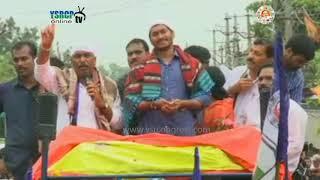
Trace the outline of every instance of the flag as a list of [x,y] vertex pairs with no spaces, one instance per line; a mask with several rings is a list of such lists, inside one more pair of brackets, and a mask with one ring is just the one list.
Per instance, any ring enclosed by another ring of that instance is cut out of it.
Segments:
[[289,101],[289,97],[286,78],[282,62],[283,60],[283,44],[282,37],[280,33],[278,33],[274,45],[275,54],[274,59],[274,63],[275,79],[273,84],[273,88],[272,95],[269,100],[268,105],[267,112],[264,123],[263,127],[262,136],[262,142],[260,146],[257,166],[253,178],[254,180],[287,179],[288,177],[287,158],[288,136],[288,119]]
[[320,43],[320,28],[315,22],[307,13],[305,10],[304,15],[304,20],[305,24],[308,34],[308,36],[312,39],[317,43]]
[[192,180],[199,180],[203,179],[201,177],[200,162],[199,151],[198,147],[195,147],[194,156],[194,169],[193,176]]
[[288,84],[286,78],[282,61],[283,57],[283,46],[282,37],[280,33],[278,33],[275,45],[275,60],[274,58],[275,64],[275,82],[276,80],[275,88],[275,92],[279,91],[280,93],[280,114],[279,123],[278,142],[277,146],[276,167],[277,168],[276,175],[277,179],[280,179],[282,171],[283,173],[284,171],[284,179],[288,180],[288,162],[287,158],[288,138],[288,121],[289,101]]

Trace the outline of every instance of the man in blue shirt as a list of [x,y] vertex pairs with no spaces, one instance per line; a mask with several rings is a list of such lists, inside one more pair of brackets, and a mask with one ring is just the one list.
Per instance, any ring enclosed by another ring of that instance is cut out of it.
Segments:
[[[135,79],[142,79],[142,88],[137,83],[129,85],[126,90],[127,91],[126,100],[125,111],[125,118],[129,128],[134,124],[136,127],[134,130],[130,129],[129,132],[138,134],[155,132],[183,136],[190,136],[196,134],[195,123],[196,125],[195,111],[200,110],[210,103],[211,99],[210,95],[210,91],[214,84],[205,70],[201,67],[201,63],[189,54],[183,52],[181,48],[173,44],[174,32],[170,26],[164,23],[156,23],[150,28],[149,35],[150,40],[154,48],[153,52],[147,59],[142,73],[136,72],[137,76],[143,75]],[[133,118],[136,111],[140,112],[139,118]]]
[[301,102],[303,98],[304,78],[301,68],[311,60],[314,58],[315,54],[315,44],[308,36],[300,34],[296,35],[295,35],[289,39],[285,47],[284,60],[284,67],[286,68],[286,72],[288,83],[288,87],[291,100],[292,99],[298,103],[302,103]]
[[6,125],[7,131],[5,142],[4,160],[0,160],[0,172],[5,174],[9,173],[13,175],[15,179],[26,179],[26,173],[28,169],[32,165],[34,160],[38,157],[38,151],[37,130],[38,124],[36,114],[36,110],[37,102],[36,98],[41,88],[34,77],[34,58],[36,57],[37,49],[34,43],[30,42],[18,42],[12,49],[13,64],[16,70],[18,77],[6,83],[0,85],[0,113],[5,113],[6,117]]

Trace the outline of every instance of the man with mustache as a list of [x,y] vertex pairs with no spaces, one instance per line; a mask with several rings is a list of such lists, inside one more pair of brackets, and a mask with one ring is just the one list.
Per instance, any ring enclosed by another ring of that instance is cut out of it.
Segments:
[[0,84],[0,114],[4,112],[6,119],[6,135],[5,142],[4,159],[0,159],[0,174],[12,174],[14,178],[20,180],[27,179],[27,171],[32,165],[38,157],[38,136],[37,131],[38,123],[36,115],[37,97],[40,92],[44,92],[44,90],[34,78],[34,60],[37,54],[37,47],[33,42],[23,41],[14,45],[11,52],[13,60],[13,63],[18,77],[6,83]]
[[[207,73],[202,67],[198,60],[183,51],[180,47],[173,44],[175,33],[168,23],[162,22],[157,22],[152,25],[149,30],[149,37],[154,49],[152,53],[146,60],[142,71],[138,71],[135,78],[141,83],[129,84],[126,89],[125,106],[125,117],[128,127],[137,127],[138,132],[132,132],[139,134],[156,132],[182,136],[190,136],[196,134],[195,128],[196,120],[195,116],[196,111],[201,109],[210,103],[211,99],[210,95],[210,91],[214,84]],[[137,113],[140,113],[141,118],[135,118]]]
[[247,65],[234,68],[230,74],[224,87],[227,89],[229,95],[235,98],[235,103],[234,107],[235,115],[235,119],[236,125],[251,125],[260,128],[260,120],[259,91],[257,83],[256,83],[258,71],[262,65],[266,64],[271,62],[273,57],[273,50],[272,43],[266,40],[260,39],[256,39],[253,43],[249,51],[247,59]]
[[[118,131],[122,129],[122,124],[120,106],[120,99],[117,87],[114,81],[100,73],[96,67],[96,57],[93,50],[87,47],[82,47],[75,50],[72,54],[72,67],[66,75],[65,73],[63,79],[56,73],[55,69],[49,66],[49,56],[53,41],[54,40],[55,30],[54,23],[44,29],[41,34],[41,46],[39,55],[36,61],[35,76],[38,81],[47,89],[52,92],[59,95],[59,101],[57,127],[58,132],[64,127],[68,125],[74,125],[91,128],[100,129],[111,131]],[[63,95],[59,89],[59,84],[65,84],[67,81],[68,89]],[[60,81],[65,80],[64,83]]]
[[149,55],[149,47],[145,40],[137,38],[134,38],[126,45],[127,59],[130,69],[132,69],[137,66],[140,65],[144,64],[145,61],[147,56]]
[[286,44],[285,48],[284,57],[284,66],[286,70],[286,75],[287,75],[290,98],[294,100],[298,103],[302,103],[301,102],[303,98],[304,78],[303,72],[302,72],[301,68],[313,59],[315,55],[315,48],[316,50],[315,43],[307,36],[302,34],[298,34],[291,37]]
[[[123,103],[125,84],[134,83],[132,82],[136,80],[134,80],[132,74],[134,74],[134,72],[142,67],[146,58],[149,54],[149,47],[145,40],[139,38],[135,38],[131,40],[130,40],[126,46],[127,60],[129,66],[131,70],[131,71],[122,76],[117,82],[121,99]],[[130,81],[128,82],[126,83],[126,81]]]
[[[304,109],[296,102],[290,98],[289,102],[288,121],[288,170],[292,175],[299,163],[300,155],[303,149],[304,144],[305,140],[305,134],[307,123],[308,116]],[[268,119],[272,116],[279,122],[280,114],[280,108],[279,104],[280,100],[280,96],[277,92],[272,95],[271,92],[273,85],[275,74],[274,69],[272,64],[267,64],[262,66],[258,73],[258,85],[260,93],[260,107],[265,108],[262,112],[265,113],[261,115],[262,117],[261,126],[264,127],[263,130],[264,137],[273,132],[270,126],[264,126],[264,122],[267,113]],[[269,102],[269,98],[272,98],[272,103]],[[272,115],[270,115],[271,111]]]

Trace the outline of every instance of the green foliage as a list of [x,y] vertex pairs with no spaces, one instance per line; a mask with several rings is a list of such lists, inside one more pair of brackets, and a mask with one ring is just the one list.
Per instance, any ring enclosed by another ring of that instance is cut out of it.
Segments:
[[272,30],[272,26],[271,24],[267,25],[259,23],[254,24],[251,28],[251,30],[254,34],[254,38],[259,38],[272,39],[272,33],[271,28]]
[[65,67],[70,68],[71,68],[72,64],[71,63],[71,51],[72,50],[69,49],[65,50],[62,54],[62,60],[65,66]]
[[37,42],[39,39],[38,32],[37,28],[33,27],[34,28],[23,28],[23,29],[17,26],[13,18],[11,16],[10,18],[3,21],[2,22],[0,18],[0,25],[1,29],[0,36],[0,83],[7,81],[14,78],[16,74],[15,70],[11,62],[12,57],[11,56],[11,49],[14,44],[21,40]]
[[[309,14],[313,19],[314,20],[320,24],[320,1],[318,0],[290,0],[292,1],[288,1],[292,6],[295,12],[293,12],[290,16],[291,20],[294,25],[294,30],[293,28],[294,33],[306,33],[306,29],[304,24],[303,23],[302,8],[305,8]],[[264,25],[260,23],[257,22],[252,25],[251,30],[255,37],[272,38],[272,32],[271,30],[273,25],[272,24],[268,25]],[[264,1],[257,0],[257,1],[250,4],[246,7],[246,11],[247,9],[251,14],[255,14],[258,9],[258,8],[262,6]],[[275,19],[274,22],[276,25],[281,26],[279,29],[284,28],[285,20],[285,19],[289,17],[284,18],[283,14],[277,14]],[[282,11],[285,5],[283,1],[278,1],[283,3],[282,4],[280,8]],[[272,1],[271,0],[267,0],[266,3],[268,5],[272,5]],[[275,9],[276,13],[279,10]]]
[[2,83],[14,78],[16,75],[15,69],[14,68],[11,62],[11,58],[10,55],[7,54],[3,55],[0,54],[0,83]]
[[[251,29],[250,29],[255,38],[257,37],[261,38],[270,39],[272,38],[272,24],[267,24],[267,25],[256,22],[251,27]],[[250,4],[246,7],[246,10],[250,12],[248,13],[255,14],[258,9],[263,5],[263,1],[257,1]],[[271,5],[271,1],[269,0],[267,0],[266,3],[266,5]]]
[[320,85],[320,51],[319,49],[316,53],[315,57],[310,63],[304,70],[305,79],[306,83],[306,87],[310,87],[310,88],[314,87],[318,85]]
[[13,18],[11,16],[10,18],[3,21],[2,22],[0,18],[0,27],[2,27],[2,30],[0,36],[0,54],[2,55],[7,53],[11,51],[12,46],[19,41],[23,40],[26,41],[30,41],[37,42],[39,39],[38,31],[36,27],[30,28],[23,28],[23,29],[17,26]]
[[[4,131],[5,132],[4,130],[5,126],[4,128],[5,120],[5,113],[0,113],[0,138],[3,138],[5,135]],[[2,144],[4,143],[0,141],[0,144]]]
[[320,1],[318,0],[294,0],[292,5],[293,5],[294,8],[297,9],[304,7],[308,12],[309,14],[315,21],[320,22],[320,12],[319,14],[320,8]]
[[[293,1],[292,5],[295,10],[299,12],[302,12],[302,9],[305,8],[305,9],[314,21],[320,24],[320,1],[316,0],[293,0]],[[306,33],[306,29],[305,25],[301,23],[296,21],[294,29],[295,29],[295,32],[300,33]],[[302,15],[299,17],[302,22],[305,20],[303,18]]]
[[307,104],[309,108],[319,108],[320,106],[320,98],[316,98],[318,99],[308,99],[306,100],[306,104]]
[[108,73],[111,78],[116,81],[118,80],[127,73],[128,73],[130,69],[129,68],[129,67],[120,66],[120,65],[113,63],[112,62],[109,66],[109,70]]
[[[320,85],[320,51],[319,49],[316,53],[315,57],[310,63],[304,70],[305,80],[305,87],[311,88],[316,87]],[[306,100],[307,105],[312,108],[320,108],[320,97],[316,98],[310,98]]]

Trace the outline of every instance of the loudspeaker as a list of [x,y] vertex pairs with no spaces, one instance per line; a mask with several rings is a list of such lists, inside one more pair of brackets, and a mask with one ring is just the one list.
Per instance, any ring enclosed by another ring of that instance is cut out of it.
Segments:
[[38,118],[37,116],[39,123],[39,135],[40,139],[48,139],[52,140],[55,139],[56,129],[57,118],[58,100],[57,96],[51,93],[43,93],[38,96],[39,107],[38,108]]

